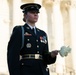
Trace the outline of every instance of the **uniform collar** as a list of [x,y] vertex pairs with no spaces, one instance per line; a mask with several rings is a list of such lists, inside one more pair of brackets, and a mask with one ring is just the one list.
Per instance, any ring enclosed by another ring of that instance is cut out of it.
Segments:
[[34,26],[34,27],[29,24],[27,24],[32,30],[34,28],[35,30],[36,26]]

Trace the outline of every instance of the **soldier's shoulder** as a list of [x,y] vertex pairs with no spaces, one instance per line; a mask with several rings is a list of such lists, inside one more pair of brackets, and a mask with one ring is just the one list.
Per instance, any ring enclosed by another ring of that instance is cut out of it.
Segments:
[[19,32],[17,31],[21,32],[21,25],[17,25],[13,27],[12,30],[14,32]]
[[21,30],[21,27],[24,25],[17,25],[13,27],[13,30]]
[[43,30],[38,28],[36,29],[41,33],[45,34],[47,33]]
[[13,27],[13,29],[17,28],[17,29],[21,27],[21,25],[17,25]]

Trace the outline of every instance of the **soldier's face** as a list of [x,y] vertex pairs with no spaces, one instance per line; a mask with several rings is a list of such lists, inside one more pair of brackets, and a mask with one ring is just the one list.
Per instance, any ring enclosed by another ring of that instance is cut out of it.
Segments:
[[38,20],[38,12],[34,11],[29,11],[31,12],[27,12],[26,16],[24,17],[26,17],[26,21],[33,23],[37,22]]

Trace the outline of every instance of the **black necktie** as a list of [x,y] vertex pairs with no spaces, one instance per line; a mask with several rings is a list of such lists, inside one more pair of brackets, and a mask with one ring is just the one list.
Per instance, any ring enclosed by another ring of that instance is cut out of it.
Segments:
[[33,27],[32,31],[35,35],[35,29]]

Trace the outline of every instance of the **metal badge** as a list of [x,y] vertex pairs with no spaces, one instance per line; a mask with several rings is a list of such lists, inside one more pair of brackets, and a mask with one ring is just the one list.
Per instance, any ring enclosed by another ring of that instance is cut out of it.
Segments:
[[27,43],[26,46],[27,48],[31,48],[31,43]]
[[30,39],[27,39],[27,41],[30,41]]
[[31,36],[33,35],[27,32],[25,32],[24,36]]

